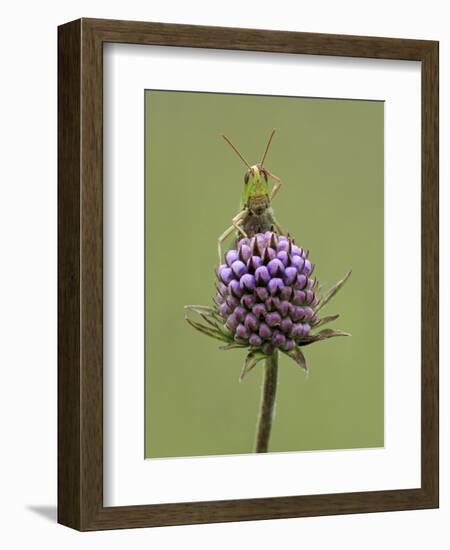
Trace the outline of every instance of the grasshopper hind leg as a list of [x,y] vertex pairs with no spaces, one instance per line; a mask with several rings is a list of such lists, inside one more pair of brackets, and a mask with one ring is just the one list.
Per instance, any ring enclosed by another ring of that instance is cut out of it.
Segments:
[[248,214],[247,210],[244,210],[234,217],[232,221],[232,225],[221,234],[218,238],[218,248],[219,264],[221,263],[223,258],[222,255],[222,244],[235,230],[243,235],[243,237],[247,237],[247,235],[242,226],[242,225]]
[[272,226],[276,232],[277,233],[280,235],[285,235],[285,233],[280,225],[276,219],[272,216],[272,220],[273,224]]
[[221,263],[223,258],[222,255],[222,243],[232,234],[235,229],[234,225],[231,225],[228,229],[223,232],[218,238],[217,244],[218,246],[218,250],[219,264]]

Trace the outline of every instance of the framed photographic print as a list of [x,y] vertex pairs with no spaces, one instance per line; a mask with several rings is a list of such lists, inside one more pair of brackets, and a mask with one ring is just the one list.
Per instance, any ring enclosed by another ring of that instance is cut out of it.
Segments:
[[438,43],[432,41],[331,35],[89,19],[81,19],[59,27],[58,92],[59,347],[58,356],[58,521],[80,531],[431,508],[438,507]]

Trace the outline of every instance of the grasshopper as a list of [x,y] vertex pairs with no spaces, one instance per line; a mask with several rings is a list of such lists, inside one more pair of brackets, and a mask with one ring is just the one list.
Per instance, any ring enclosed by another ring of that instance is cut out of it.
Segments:
[[[232,225],[221,234],[218,239],[219,264],[222,260],[222,244],[235,230],[238,235],[249,238],[257,233],[275,230],[279,234],[284,233],[273,214],[272,203],[282,184],[281,179],[270,172],[264,165],[275,131],[273,128],[268,140],[260,163],[251,166],[226,135],[221,135],[248,168],[244,176],[244,185],[239,213],[232,220]],[[270,190],[269,177],[275,182]]]

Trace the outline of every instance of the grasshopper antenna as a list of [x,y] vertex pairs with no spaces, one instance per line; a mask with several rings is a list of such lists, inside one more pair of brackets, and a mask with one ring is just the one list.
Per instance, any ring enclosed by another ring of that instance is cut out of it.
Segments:
[[242,155],[229,139],[228,137],[223,134],[220,135],[223,137],[223,138],[230,146],[236,153],[248,168],[251,169],[251,167],[244,157]]
[[263,156],[262,160],[261,161],[260,166],[263,166],[273,137],[275,133],[276,129],[274,128],[271,133],[268,140]]

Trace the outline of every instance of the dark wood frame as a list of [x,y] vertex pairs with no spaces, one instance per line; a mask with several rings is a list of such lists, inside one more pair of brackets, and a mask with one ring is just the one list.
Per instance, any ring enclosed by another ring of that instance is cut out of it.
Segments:
[[[171,525],[432,508],[438,507],[438,68],[438,42],[431,41],[319,34],[90,19],[81,19],[58,27],[58,38],[58,309],[58,522],[82,531],[91,530]],[[353,57],[420,61],[422,68],[422,407],[421,487],[415,489],[203,502],[111,507],[103,507],[102,366],[102,252],[102,79],[103,45],[110,42]]]

